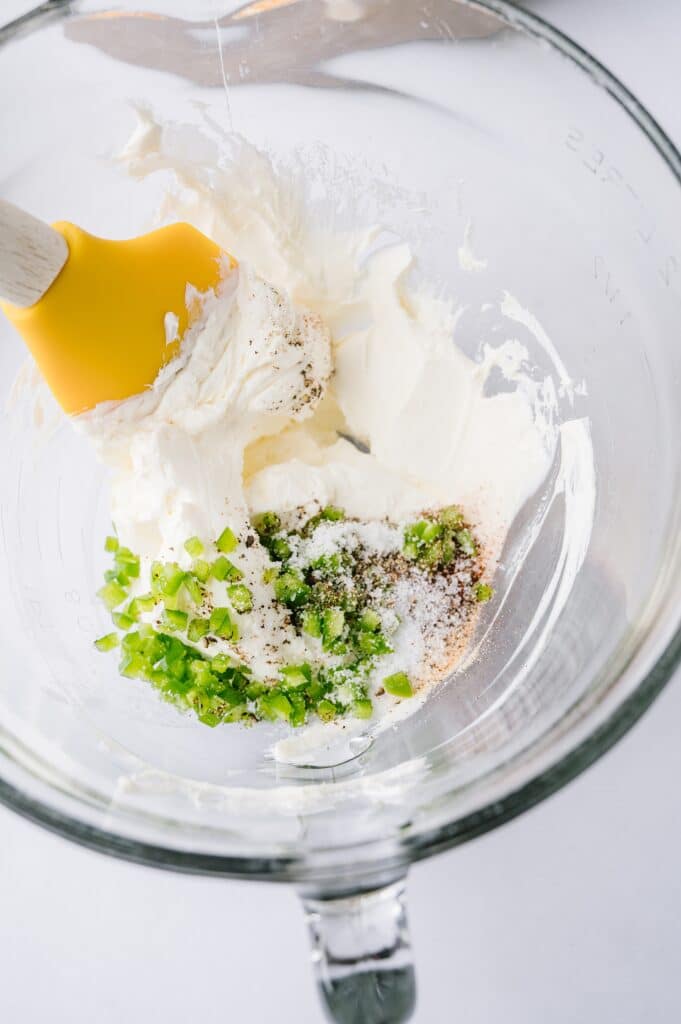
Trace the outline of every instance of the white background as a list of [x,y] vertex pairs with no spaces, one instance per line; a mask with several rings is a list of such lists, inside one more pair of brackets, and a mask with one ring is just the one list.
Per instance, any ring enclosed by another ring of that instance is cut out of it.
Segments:
[[[420,987],[416,1024],[668,1024],[681,1019],[681,677],[677,677],[634,731],[594,768],[545,804],[494,833],[411,870],[410,908]],[[0,809],[0,1021],[10,1024],[110,1024],[161,1021],[165,1024],[259,1024],[277,1017],[286,1023],[315,1024],[322,1019],[307,961],[307,938],[294,893],[287,888],[181,877],[117,862],[75,847]],[[675,0],[539,0],[530,5],[577,39],[622,78],[681,145],[681,2]],[[0,22],[32,5],[24,0],[0,0]]]

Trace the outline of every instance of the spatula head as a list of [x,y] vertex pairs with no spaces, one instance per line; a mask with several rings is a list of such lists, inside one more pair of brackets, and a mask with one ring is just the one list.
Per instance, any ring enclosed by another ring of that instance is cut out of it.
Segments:
[[[4,303],[2,308],[26,342],[56,398],[67,413],[74,414],[86,411],[103,401],[124,399],[145,390],[153,383],[161,368],[177,354],[183,336],[198,311],[197,303],[187,303],[188,285],[200,292],[215,288],[233,261],[215,243],[189,224],[176,223],[131,240],[114,241],[98,238],[69,223],[61,221],[53,226],[66,238],[70,255],[59,275],[40,300],[26,309]],[[177,330],[174,340],[168,340],[167,324],[174,324],[177,317]]]

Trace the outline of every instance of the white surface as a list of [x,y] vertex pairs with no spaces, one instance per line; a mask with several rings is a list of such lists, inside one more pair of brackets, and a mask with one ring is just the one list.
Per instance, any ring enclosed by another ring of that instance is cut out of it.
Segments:
[[[679,818],[681,680],[678,676],[635,730],[599,764],[550,801],[495,833],[419,866],[411,873],[410,908],[421,990],[415,1024],[667,1024],[681,1018],[681,975],[677,966],[681,932],[681,824]],[[8,1023],[137,1024],[154,1018],[166,1024],[285,1021],[313,1024],[322,1020],[307,963],[307,939],[293,892],[284,888],[179,877],[112,861],[73,847],[0,809],[0,1020]],[[680,70],[681,7],[676,0],[546,0],[532,4],[589,48],[620,76],[681,144]],[[3,1],[1,18],[27,4]]]

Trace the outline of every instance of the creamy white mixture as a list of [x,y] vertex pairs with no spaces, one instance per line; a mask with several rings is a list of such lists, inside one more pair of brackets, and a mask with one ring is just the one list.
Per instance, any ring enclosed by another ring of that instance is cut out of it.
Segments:
[[[217,293],[203,296],[203,314],[186,335],[180,357],[162,371],[151,390],[120,403],[104,404],[77,419],[94,443],[102,460],[112,468],[112,517],[122,542],[142,557],[142,572],[132,594],[148,591],[151,560],[178,561],[187,569],[192,561],[183,544],[191,536],[214,540],[227,525],[241,538],[252,532],[243,483],[244,451],[250,443],[311,416],[326,389],[332,368],[329,334],[317,315],[295,309],[287,296],[241,265],[227,272]],[[266,553],[256,544],[234,555],[253,596],[254,610],[240,620],[239,654],[258,676],[272,677],[280,664],[304,659],[305,645],[285,623],[285,611],[273,602],[271,585],[263,583],[263,571],[270,563]],[[210,580],[214,605],[224,604],[224,584]],[[234,653],[233,645],[222,642],[213,650]],[[279,650],[271,650],[271,637],[279,636]],[[149,613],[145,620],[158,624],[160,619]]]
[[[226,524],[243,534],[253,513],[335,504],[355,518],[400,523],[428,509],[459,502],[475,525],[491,570],[518,509],[543,481],[556,444],[526,386],[488,398],[484,389],[492,367],[517,382],[525,351],[517,342],[487,352],[481,364],[468,359],[455,345],[456,307],[412,283],[413,255],[404,243],[377,247],[378,227],[339,231],[310,217],[305,195],[258,150],[234,137],[218,166],[212,157],[193,159],[192,129],[164,128],[142,112],[139,127],[121,157],[136,178],[168,169],[177,179],[160,212],[161,219],[188,220],[236,257],[239,267],[226,275],[218,294],[205,296],[202,316],[184,339],[180,358],[164,370],[148,393],[118,404],[101,406],[77,420],[112,470],[112,515],[122,542],[143,556],[143,580],[154,557],[187,561],[182,545],[189,536],[217,537]],[[266,647],[279,614],[261,575],[266,554],[256,545],[234,557],[254,593],[255,614],[244,617],[239,653],[259,675],[270,676],[278,664],[304,657],[304,642],[290,629],[283,651]]]
[[[399,243],[375,248],[382,229],[369,225],[350,232],[319,224],[310,212],[299,183],[276,171],[268,158],[241,138],[231,137],[219,167],[194,128],[160,125],[141,111],[140,124],[121,157],[129,173],[138,178],[161,171],[171,171],[177,180],[160,209],[160,219],[187,219],[239,259],[241,272],[270,282],[294,307],[317,315],[330,333],[333,374],[324,398],[312,416],[280,408],[277,424],[263,416],[261,398],[242,386],[257,363],[230,361],[224,368],[237,376],[207,416],[204,427],[212,429],[218,419],[244,419],[243,489],[236,481],[227,498],[238,506],[244,500],[251,511],[291,508],[311,502],[340,504],[352,516],[400,521],[429,507],[458,502],[466,507],[494,556],[521,503],[540,485],[550,462],[556,437],[543,429],[526,389],[485,398],[485,382],[494,365],[512,380],[526,353],[517,343],[504,344],[477,363],[464,356],[455,343],[456,306],[410,282],[415,259],[408,246]],[[197,375],[204,372],[209,387],[218,390],[227,379],[214,371],[226,343],[213,316],[201,341],[206,361],[190,368],[192,385],[175,385],[144,425],[160,441],[165,418],[175,419],[180,408],[194,438],[203,432],[205,407],[191,408]],[[164,451],[166,518],[171,521],[187,498],[186,470],[172,471],[182,454]],[[210,509],[226,499],[221,478],[193,490],[193,503]],[[131,493],[121,509],[116,492],[114,499],[120,530],[144,517]],[[265,332],[268,314],[258,292],[249,315]],[[128,417],[138,422],[141,406],[125,402],[109,423]],[[271,379],[260,379],[260,389],[284,390],[277,368],[270,362]],[[90,421],[103,442],[102,455],[107,458],[106,426],[101,415]],[[156,382],[154,403],[168,381]],[[167,489],[174,475],[178,481],[178,494]],[[230,334],[234,326],[225,314],[225,330]],[[245,315],[242,288],[240,310]]]

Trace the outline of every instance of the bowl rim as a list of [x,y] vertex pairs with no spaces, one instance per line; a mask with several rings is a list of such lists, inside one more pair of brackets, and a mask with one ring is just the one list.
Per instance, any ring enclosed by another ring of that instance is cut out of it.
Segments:
[[[631,692],[597,724],[594,730],[559,754],[545,767],[470,813],[423,831],[406,834],[400,841],[398,856],[385,855],[374,869],[376,874],[402,873],[409,862],[424,859],[474,838],[518,816],[562,788],[602,756],[630,730],[666,686],[681,661],[681,622],[650,669]],[[87,848],[132,862],[179,872],[238,878],[305,883],[315,882],[315,871],[311,864],[293,855],[258,857],[188,851],[133,839],[82,820],[22,791],[18,786],[0,777],[0,803],[28,820]],[[455,0],[462,5],[498,16],[507,26],[549,46],[568,59],[602,89],[623,109],[652,145],[681,187],[681,153],[645,107],[617,77],[580,45],[538,15],[516,7],[512,0]],[[74,0],[48,0],[0,28],[0,46],[57,18],[68,16]],[[365,853],[380,843],[380,839],[357,843]],[[368,878],[372,870],[368,859],[361,877]]]

